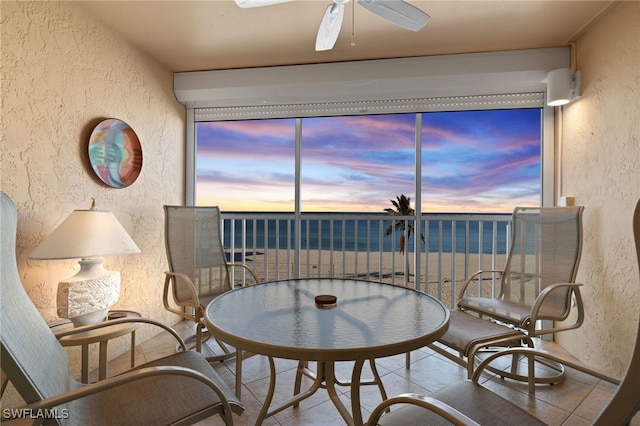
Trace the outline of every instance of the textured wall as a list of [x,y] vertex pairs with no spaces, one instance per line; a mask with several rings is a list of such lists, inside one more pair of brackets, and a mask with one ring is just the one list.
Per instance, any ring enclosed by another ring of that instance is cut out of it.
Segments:
[[585,205],[584,220],[585,236],[581,263],[577,280],[582,283],[586,308],[586,321],[581,329],[559,335],[558,340],[571,352],[589,364],[620,377],[627,366],[637,331],[640,305],[640,286],[631,231],[632,211],[640,196],[640,2],[622,2],[588,29],[577,41],[577,67],[582,73],[582,99],[564,108],[563,143],[563,189],[565,194],[575,196],[577,204]]
[[[26,259],[36,246],[73,210],[89,208],[93,196],[99,208],[112,211],[142,250],[139,255],[105,257],[105,268],[122,272],[122,290],[116,308],[131,309],[169,324],[177,322],[176,316],[166,314],[161,302],[163,275],[166,265],[163,237],[163,204],[178,204],[182,202],[184,191],[184,107],[174,99],[172,73],[90,16],[77,2],[25,2],[1,1],[1,62],[2,66],[1,109],[1,188],[15,201],[19,214],[17,257],[23,285],[46,321],[56,320],[55,295],[58,282],[74,274],[79,269],[76,261],[39,261]],[[110,116],[127,122],[137,133],[143,149],[143,168],[138,180],[127,189],[111,189],[97,181],[87,159],[87,143],[92,129],[101,120]],[[112,357],[128,347],[127,340],[123,337],[109,346]],[[79,350],[70,349],[72,364],[77,371]],[[145,327],[139,331],[140,341],[151,336],[151,328]]]

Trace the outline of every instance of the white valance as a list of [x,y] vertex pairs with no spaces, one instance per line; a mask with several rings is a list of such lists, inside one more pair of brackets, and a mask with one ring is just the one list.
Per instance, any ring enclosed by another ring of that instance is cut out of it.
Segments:
[[[423,110],[510,108],[542,105],[540,99],[546,88],[546,74],[553,69],[570,67],[570,49],[558,48],[432,56],[424,57],[241,69],[174,73],[174,89],[177,99],[190,109],[196,109],[196,120],[213,119],[256,118],[262,117],[335,115],[361,113],[412,112]],[[241,109],[246,115],[238,115]]]

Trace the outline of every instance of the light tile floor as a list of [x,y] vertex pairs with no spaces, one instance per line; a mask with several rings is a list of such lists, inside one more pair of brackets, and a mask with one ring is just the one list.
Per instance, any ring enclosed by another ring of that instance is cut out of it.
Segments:
[[[564,383],[553,385],[537,385],[534,397],[528,394],[526,384],[501,379],[493,375],[486,375],[480,380],[483,385],[526,409],[550,425],[589,425],[613,394],[616,386],[569,368]],[[412,352],[410,369],[405,369],[405,356],[401,355],[379,359],[376,363],[388,396],[409,392],[427,395],[453,381],[461,380],[466,377],[466,370],[428,348]],[[345,424],[323,388],[311,397],[301,402],[299,408],[289,408],[265,420],[264,425],[337,425]],[[242,400],[246,411],[240,416],[234,416],[235,425],[253,425],[266,395],[269,383],[269,368],[267,359],[262,356],[254,356],[243,361],[243,381]],[[138,364],[172,353],[175,349],[175,340],[167,333],[163,333],[137,346],[135,359]],[[291,397],[297,362],[289,360],[276,360],[277,378],[274,405]],[[361,391],[363,418],[367,419],[371,410],[382,401],[379,391],[373,386],[364,386]],[[235,359],[212,364],[231,389],[235,387]],[[126,353],[109,363],[109,376],[114,375],[129,368],[130,354]],[[336,365],[337,376],[346,380],[350,377],[352,363],[343,362]],[[339,386],[340,397],[346,406],[350,409],[349,388]],[[183,322],[174,327],[181,335],[186,336],[191,332],[188,324]],[[544,342],[545,349],[568,355],[557,344]],[[204,352],[210,355],[220,351],[215,343],[207,343]],[[224,423],[217,417],[202,421],[199,425],[218,425]],[[365,364],[363,378],[371,375]],[[304,384],[310,385],[311,380],[305,378]],[[632,424],[640,423],[637,417]]]

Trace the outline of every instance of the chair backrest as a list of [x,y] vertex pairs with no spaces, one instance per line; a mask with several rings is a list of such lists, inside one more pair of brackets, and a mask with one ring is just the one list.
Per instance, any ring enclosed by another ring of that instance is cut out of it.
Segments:
[[[220,231],[221,225],[220,212],[218,207],[164,206],[165,214],[165,244],[170,271],[184,274],[189,277],[197,290],[199,296],[209,296],[219,294],[231,289],[229,273],[227,265],[226,255],[223,249]],[[191,293],[181,280],[174,280],[173,292],[175,300],[179,302],[191,300]]]
[[[640,372],[640,320],[639,318],[635,345],[627,371],[613,397],[597,418],[595,424],[601,426],[629,424],[634,415],[640,410],[640,392],[639,388]],[[633,229],[638,269],[640,273],[640,201],[638,201],[635,210],[633,220]],[[623,285],[627,283],[619,283],[619,285]],[[639,284],[640,280],[634,284]]]
[[[513,214],[512,240],[507,261],[502,279],[499,298],[531,306],[542,290],[554,283],[574,283],[578,268],[582,246],[582,206],[567,207],[531,208],[517,207]],[[571,301],[569,288],[565,288],[561,291],[553,291],[544,303],[544,319],[563,320],[568,315]]]
[[0,366],[26,402],[33,402],[62,393],[77,386],[69,371],[69,362],[66,353],[55,337],[26,293],[22,285],[17,268],[16,251],[17,212],[14,204],[5,192],[0,192],[0,232],[1,236],[0,255],[0,350]]

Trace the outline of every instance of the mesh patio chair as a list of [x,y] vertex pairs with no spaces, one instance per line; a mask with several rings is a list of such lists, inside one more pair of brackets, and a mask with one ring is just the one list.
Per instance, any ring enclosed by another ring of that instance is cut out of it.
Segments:
[[[575,283],[582,247],[582,206],[569,207],[531,208],[517,207],[513,213],[512,239],[504,270],[481,270],[470,276],[459,291],[458,310],[452,311],[449,330],[438,342],[459,351],[461,364],[467,366],[470,378],[473,371],[476,354],[483,348],[489,346],[518,346],[524,344],[533,348],[533,338],[580,327],[584,319],[584,309],[579,286]],[[559,365],[558,373],[535,376],[535,383],[556,383],[561,381],[565,374]],[[513,371],[502,373],[506,377],[518,380],[529,380],[528,376],[517,373],[517,359],[513,358]],[[496,296],[483,283],[492,281],[493,274],[500,274],[499,287]],[[450,358],[449,353],[432,344],[431,348]],[[570,316],[574,302],[575,306],[575,318],[565,322]],[[530,389],[533,393],[533,382]]]
[[[92,384],[84,385],[73,379],[69,370],[69,361],[65,351],[36,309],[22,286],[17,267],[15,252],[16,244],[17,212],[13,203],[4,192],[0,192],[0,215],[1,233],[0,270],[2,298],[0,298],[0,362],[2,370],[27,404],[10,409],[3,406],[3,418],[13,417],[50,424],[77,425],[118,425],[125,419],[129,424],[180,425],[192,424],[216,414],[221,416],[227,424],[233,424],[232,413],[241,414],[244,408],[202,355],[193,351],[180,352],[140,366],[123,374]],[[152,320],[138,318],[112,321],[78,328],[78,332],[130,321],[149,323],[162,327],[180,341],[180,337],[172,329]]]
[[[164,206],[165,216],[165,242],[169,269],[166,273],[163,297],[164,308],[196,324],[196,335],[184,340],[189,341],[195,340],[195,348],[199,353],[202,349],[202,344],[208,337],[204,316],[205,309],[209,302],[219,295],[236,287],[258,283],[258,279],[253,271],[245,264],[229,262],[223,249],[221,235],[221,220],[219,207]],[[216,341],[224,353],[215,357],[208,357],[209,362],[220,361],[236,357],[236,352],[220,341]],[[249,354],[244,354],[236,359],[236,394],[240,396],[241,386],[241,361]]]
[[[369,419],[368,426],[379,425],[383,426],[410,425],[414,426],[447,424],[462,425],[488,424],[493,425],[524,425],[545,424],[514,404],[480,385],[478,381],[485,367],[499,357],[518,355],[542,357],[552,362],[561,363],[601,378],[603,377],[585,366],[554,355],[547,352],[525,347],[505,349],[495,353],[483,360],[473,374],[472,379],[454,383],[432,394],[428,397],[414,394],[404,394],[384,401],[375,408]],[[595,420],[594,425],[601,426],[629,424],[640,409],[640,392],[638,392],[638,377],[640,377],[640,320],[635,344],[628,368],[614,395]],[[638,267],[640,271],[640,200],[636,206],[633,218],[633,229]],[[401,404],[386,414],[383,414],[396,404]],[[534,374],[530,364],[529,375]],[[639,281],[631,285],[638,285]]]

